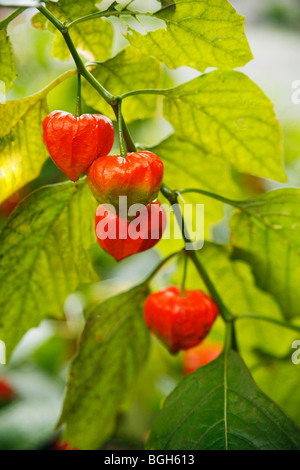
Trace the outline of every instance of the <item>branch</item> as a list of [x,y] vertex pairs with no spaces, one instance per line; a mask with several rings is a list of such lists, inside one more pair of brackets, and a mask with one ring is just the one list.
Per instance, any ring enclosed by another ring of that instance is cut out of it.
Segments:
[[[218,292],[205,269],[201,262],[197,256],[195,250],[188,250],[185,248],[187,254],[193,262],[197,270],[204,282],[211,296],[220,310],[220,313],[223,319],[226,323],[231,322],[234,316],[229,311],[223,302]],[[161,190],[162,193],[170,203],[173,209],[176,218],[182,233],[185,244],[191,243],[185,223],[182,214],[181,209],[178,203],[178,195],[176,191],[173,191],[165,185],[162,183]]]

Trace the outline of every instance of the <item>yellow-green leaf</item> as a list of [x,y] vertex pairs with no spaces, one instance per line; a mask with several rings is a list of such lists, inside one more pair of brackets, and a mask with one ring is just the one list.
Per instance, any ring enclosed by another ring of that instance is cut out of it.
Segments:
[[164,115],[171,123],[177,136],[201,148],[203,152],[230,164],[238,171],[285,181],[285,174],[283,168],[282,141],[282,133],[274,112],[273,105],[256,84],[243,74],[238,72],[222,72],[216,71],[204,75],[184,84],[165,92],[164,109]]
[[[162,75],[162,71],[161,66],[157,60],[131,47],[125,47],[119,54],[103,63],[99,63],[92,73],[101,84],[111,93],[115,95],[119,95],[136,89],[157,88],[161,87]],[[155,114],[157,106],[157,96],[145,95],[138,95],[127,98],[123,103],[122,109],[125,120],[129,122],[134,120],[150,118]],[[88,104],[111,118],[116,118],[111,108],[89,84],[85,82],[83,84],[83,96]]]
[[48,155],[48,153],[42,137],[42,121],[48,112],[48,108],[46,99],[48,92],[66,78],[75,73],[71,70],[59,77],[47,87],[38,93],[23,99],[7,101],[6,104],[0,104],[0,120],[1,124],[0,131],[0,203],[16,191],[35,178],[39,175],[41,168]]
[[66,183],[45,187],[33,193],[21,203],[13,213],[0,234],[0,339],[6,343],[7,353],[10,354],[15,345],[30,328],[35,327],[46,317],[63,317],[63,305],[68,294],[72,292],[80,282],[86,282],[96,278],[88,256],[86,250],[95,240],[93,223],[96,204],[84,179],[76,183]]
[[142,35],[130,27],[126,37],[133,46],[154,56],[171,68],[175,69],[181,66],[191,66],[204,73],[207,67],[215,67],[225,69],[231,69],[245,65],[252,57],[244,31],[244,17],[238,15],[227,0],[176,0],[165,3],[160,10],[152,16],[164,21],[166,26]]
[[[95,18],[95,19],[77,24],[70,28],[70,34],[76,48],[90,60],[106,60],[111,54],[113,39],[113,26],[108,20],[101,18]],[[99,11],[95,4],[95,0],[78,0],[74,2],[73,0],[60,0],[56,2],[49,0],[45,2],[47,7],[52,14],[62,22],[69,22],[80,17]],[[32,25],[41,30],[48,29],[56,35],[52,47],[52,52],[53,56],[65,61],[70,58],[70,53],[61,34],[53,25],[42,13],[39,13],[32,18]]]

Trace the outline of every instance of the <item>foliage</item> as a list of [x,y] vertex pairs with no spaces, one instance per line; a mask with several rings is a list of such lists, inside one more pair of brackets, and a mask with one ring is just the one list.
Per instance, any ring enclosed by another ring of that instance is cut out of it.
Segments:
[[[100,112],[118,121],[121,146],[135,147],[130,132],[134,135],[138,126],[146,126],[150,119],[169,124],[169,135],[160,138],[159,126],[148,147],[164,161],[165,175],[161,192],[171,204],[178,200],[178,189],[188,202],[205,204],[206,237],[204,249],[190,254],[187,281],[190,286],[208,291],[220,308],[220,319],[211,333],[222,339],[225,323],[234,325],[237,335],[227,325],[224,352],[217,360],[183,379],[168,397],[154,424],[147,447],[158,449],[300,449],[300,435],[292,420],[300,422],[296,396],[289,402],[289,391],[298,386],[287,351],[299,331],[299,189],[284,187],[267,193],[261,179],[262,194],[253,198],[243,183],[245,174],[285,182],[282,134],[272,103],[257,85],[242,73],[234,70],[250,61],[252,56],[244,31],[244,20],[226,0],[161,0],[161,8],[154,12],[135,10],[134,3],[114,2],[107,11],[96,1],[47,0],[32,17],[32,25],[42,33],[51,31],[53,57],[64,62],[73,57],[77,68],[66,61],[66,72],[37,93],[0,105],[0,198],[2,203],[37,178],[48,156],[42,137],[42,121],[48,112],[48,95],[75,74],[81,74],[84,110]],[[6,343],[8,358],[27,331],[49,317],[64,324],[67,297],[84,284],[98,281],[90,249],[95,241],[93,223],[96,206],[83,176],[77,183],[48,184],[29,194],[8,217],[0,233],[0,339]],[[74,447],[93,450],[102,447],[117,431],[117,423],[121,415],[130,416],[136,391],[150,399],[137,378],[149,366],[151,379],[155,380],[155,365],[148,359],[149,335],[143,320],[143,305],[156,269],[147,280],[129,289],[126,283],[118,294],[96,300],[93,296],[86,311],[84,330],[70,368],[67,390],[59,425],[64,424],[64,437]],[[18,11],[0,23],[0,79],[11,89],[16,76],[13,50],[6,28],[22,11]],[[214,242],[212,225],[222,217],[225,203],[229,219],[228,239],[221,245]],[[173,87],[171,70],[182,66],[193,67],[197,77]],[[164,253],[183,249],[183,240],[169,240],[158,245]],[[98,262],[110,273],[113,265],[99,249],[94,248]],[[134,271],[144,278],[146,262],[139,271],[138,258],[133,258]],[[275,375],[283,378],[275,391],[272,386]],[[182,272],[179,268],[173,278],[180,285]],[[245,364],[249,366],[262,391],[254,382]],[[290,419],[265,393],[289,413]],[[31,447],[23,435],[22,448]],[[122,41],[114,34],[122,28]]]

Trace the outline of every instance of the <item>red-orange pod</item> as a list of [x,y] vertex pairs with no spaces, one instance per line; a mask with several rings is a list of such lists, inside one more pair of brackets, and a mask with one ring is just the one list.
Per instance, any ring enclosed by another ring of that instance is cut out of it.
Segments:
[[161,238],[166,227],[166,215],[164,210],[159,201],[155,201],[148,204],[130,223],[120,217],[113,212],[109,211],[103,206],[98,206],[95,218],[95,230],[98,242],[104,250],[118,261],[130,256],[147,250],[156,245]]
[[183,356],[183,375],[186,375],[195,371],[199,368],[215,360],[221,353],[223,348],[221,344],[219,343],[209,341],[205,341],[199,345],[184,351]]
[[213,300],[200,290],[187,290],[182,294],[179,287],[172,286],[159,292],[153,293],[147,297],[144,307],[144,318],[147,325],[152,332],[165,344],[173,355],[180,350],[185,350],[200,344],[208,334],[218,314],[218,309]]
[[159,157],[151,152],[145,151],[129,153],[126,159],[119,155],[108,156],[95,160],[88,171],[87,180],[89,186],[94,196],[100,204],[109,204],[114,205],[118,214],[119,208],[119,197],[123,196],[127,197],[127,207],[129,208],[134,204],[141,204],[146,205],[157,198],[162,181],[164,169],[163,164]]
[[110,151],[112,147],[114,139],[114,129],[111,120],[105,116],[100,115],[84,114],[78,117],[63,111],[53,111],[43,120],[43,138],[49,152],[50,156],[54,162],[72,181],[76,181],[89,167],[97,157],[106,156]]

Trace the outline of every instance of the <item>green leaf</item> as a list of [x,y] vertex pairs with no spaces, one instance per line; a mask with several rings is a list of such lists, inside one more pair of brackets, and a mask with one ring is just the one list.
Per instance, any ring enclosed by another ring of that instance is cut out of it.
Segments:
[[237,14],[232,6],[225,0],[205,0],[201,1],[195,0],[176,0],[172,2],[168,2],[157,12],[152,16],[165,22],[166,28],[162,27],[146,34],[141,34],[130,27],[126,37],[133,46],[154,56],[171,68],[175,69],[181,66],[192,66],[203,73],[207,67],[216,67],[224,69],[230,69],[242,66],[253,58],[244,32],[244,17]]
[[300,189],[287,188],[273,191],[250,201],[239,203],[241,209],[234,215],[231,221],[231,244],[238,249],[237,256],[245,260],[251,265],[258,284],[261,288],[271,293],[278,301],[286,318],[291,318],[299,315],[300,250],[300,228],[299,224],[300,210]]
[[75,73],[71,71],[60,76],[47,87],[38,93],[20,100],[13,100],[9,101],[5,104],[0,105],[0,120],[1,124],[0,131],[0,203],[27,183],[35,178],[39,175],[41,168],[47,157],[48,153],[43,141],[42,132],[42,120],[48,113],[48,108],[46,98],[49,91],[68,77]]
[[11,88],[16,77],[16,68],[15,64],[13,51],[11,43],[7,34],[7,24],[5,20],[2,22],[0,22],[0,80],[4,82],[5,86],[5,91],[1,87],[1,92],[7,92]]
[[257,387],[243,361],[235,352],[230,352],[228,357],[223,354],[216,360],[204,367],[199,368],[196,372],[185,377],[167,399],[163,409],[159,414],[154,424],[148,445],[151,449],[168,450],[293,450],[300,450],[300,433],[291,420]]
[[0,137],[0,200],[1,202],[27,183],[38,176],[42,166],[48,155],[47,150],[43,142],[42,133],[42,120],[48,113],[48,108],[46,100],[46,93],[43,91],[27,98],[19,100],[8,101],[6,104],[0,105],[0,118],[1,122]]
[[67,295],[73,291],[80,282],[87,282],[97,278],[89,261],[86,248],[92,244],[95,240],[93,223],[96,206],[84,179],[77,183],[64,183],[43,188],[33,193],[21,203],[13,213],[0,234],[0,337],[6,344],[8,355],[27,330],[38,325],[43,318],[50,317],[63,317],[63,306]]
[[[83,22],[73,26],[70,30],[70,34],[76,48],[86,57],[90,60],[106,60],[111,54],[113,39],[113,27],[111,23],[105,19],[101,18],[96,18],[90,21]],[[62,22],[68,21],[69,22],[83,16],[99,11],[95,4],[95,0],[78,0],[74,2],[73,0],[60,0],[56,2],[49,0],[45,2],[47,7],[52,14]],[[62,60],[68,60],[70,57],[70,53],[61,34],[47,18],[41,13],[39,13],[32,18],[32,25],[41,30],[47,29],[54,33],[55,37],[52,48],[52,52],[53,56]]]
[[214,156],[223,162],[231,164],[238,171],[285,181],[282,151],[282,137],[280,128],[274,112],[273,105],[256,84],[251,81],[248,77],[238,72],[220,72],[216,71],[204,75],[178,87],[165,91],[164,112],[165,117],[171,122],[177,136],[201,148],[203,153]]
[[[103,63],[99,63],[92,73],[98,81],[111,93],[115,95],[119,95],[136,89],[157,88],[161,87],[162,77],[162,69],[160,64],[153,58],[138,51],[131,47],[127,47],[113,58]],[[122,107],[125,120],[129,122],[140,119],[150,118],[155,114],[157,106],[157,96],[143,95],[138,95],[127,98]],[[83,86],[83,95],[87,103],[94,108],[113,119],[116,119],[112,109],[88,83],[84,81]]]
[[[238,175],[232,164],[218,158],[211,154],[206,154],[203,148],[196,142],[192,142],[174,134],[151,149],[150,150],[157,154],[163,160],[165,171],[165,180],[167,185],[179,189],[182,187],[191,188],[199,188],[220,194],[225,194],[229,197],[236,198],[241,198],[244,194],[243,189],[238,182]],[[203,197],[197,195],[198,202]],[[210,203],[216,203],[210,197]]]
[[117,415],[128,409],[132,396],[132,390],[136,382],[137,375],[143,365],[148,351],[149,333],[143,319],[142,307],[147,294],[147,286],[141,285],[111,298],[98,305],[88,316],[78,355],[72,364],[64,407],[60,423],[66,423],[65,439],[71,442],[73,446],[83,449],[99,449],[112,433],[115,427]]

